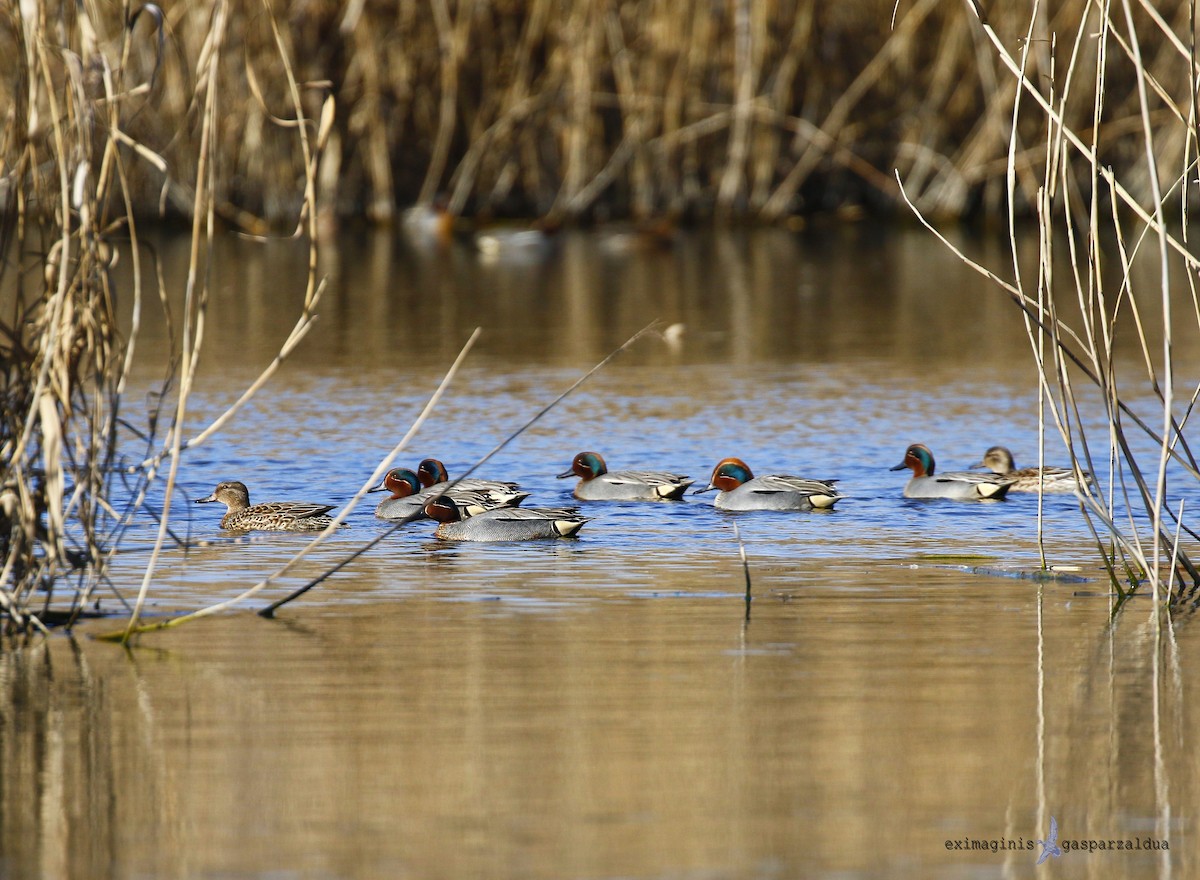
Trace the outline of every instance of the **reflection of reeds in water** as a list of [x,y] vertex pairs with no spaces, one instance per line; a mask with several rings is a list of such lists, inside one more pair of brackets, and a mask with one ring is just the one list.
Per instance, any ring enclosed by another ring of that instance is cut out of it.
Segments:
[[[90,101],[68,123],[81,144],[116,137],[125,158],[126,198],[142,212],[191,216],[202,147],[222,171],[207,182],[217,215],[248,231],[289,224],[302,208],[309,158],[296,148],[293,105],[317,120],[331,95],[339,111],[317,179],[325,208],[390,220],[399,207],[445,194],[455,213],[540,213],[570,219],[618,214],[779,218],[798,212],[894,202],[897,168],[922,210],[946,216],[979,207],[1002,209],[1007,189],[1005,151],[1014,133],[1017,189],[1030,205],[1039,183],[1038,127],[1022,113],[1011,131],[1016,87],[991,52],[969,3],[788,0],[654,3],[440,1],[400,5],[366,0],[270,4],[207,1],[172,5],[161,20],[143,14],[124,30],[122,4],[8,3],[0,27],[0,107],[12,108],[0,173],[46,174],[42,165],[18,162],[28,141],[44,162],[53,140],[43,78],[71,86]],[[1137,78],[1122,69],[1107,71],[1099,157],[1142,199],[1152,192],[1137,152],[1116,136],[1140,128]],[[1101,43],[1085,34],[1076,44],[1037,38],[1024,61],[1030,81],[1046,83],[1075,51],[1077,70],[1093,68]],[[1093,6],[1082,0],[1036,6],[1039,34],[1070,34]],[[1024,38],[1030,4],[991,3],[988,22],[1010,47]],[[1189,76],[1171,63],[1172,43],[1163,41],[1146,67],[1166,94],[1186,95]],[[1094,91],[1078,82],[1058,96],[1066,126],[1089,133]],[[1157,4],[1174,33],[1188,33],[1188,3]],[[1166,162],[1177,162],[1188,147],[1178,130],[1155,143]],[[206,133],[200,109],[215,90],[219,117]],[[1138,8],[1134,16],[1145,33],[1157,30],[1150,13]],[[1162,105],[1150,109],[1154,123],[1167,122],[1173,111]],[[282,70],[282,55],[295,59],[295,81]],[[31,7],[43,20],[30,22],[19,16]]]
[[[1122,600],[1147,581],[1158,599],[1194,598],[1200,577],[1182,542],[1200,537],[1186,525],[1178,489],[1195,487],[1200,471],[1184,432],[1200,391],[1197,386],[1178,398],[1171,337],[1179,321],[1200,321],[1195,279],[1200,261],[1188,252],[1187,213],[1196,198],[1195,133],[1196,60],[1194,41],[1179,38],[1165,19],[1135,21],[1127,5],[1106,20],[1092,7],[1055,39],[1041,11],[1032,17],[1022,50],[1014,55],[985,18],[981,18],[987,42],[1007,83],[1021,84],[1009,146],[1008,198],[1012,268],[991,270],[975,266],[998,283],[1023,312],[1041,382],[1042,426],[1053,423],[1076,467],[1100,476],[1095,485],[1079,483],[1079,497],[1116,591]],[[1041,235],[1036,271],[1028,272],[1018,252],[1015,230],[1018,203],[1032,195]],[[1143,375],[1118,374],[1113,344],[1118,325],[1133,325],[1141,342]],[[1114,104],[1105,91],[1111,80],[1136,83],[1137,102],[1125,124],[1113,125]],[[1134,290],[1130,266],[1141,250],[1159,266],[1158,290]],[[1095,388],[1107,419],[1104,437],[1089,429],[1084,386]],[[1170,289],[1185,279],[1192,293],[1190,314],[1174,314]],[[1073,119],[1063,109],[1082,93],[1092,104],[1091,119]],[[1073,273],[1065,278],[1053,271],[1055,248],[1067,248]],[[1126,402],[1148,392],[1158,404],[1140,410]],[[1125,155],[1132,161],[1113,168],[1100,156]],[[1042,167],[1041,179],[1028,179],[1021,169]],[[1070,324],[1062,316],[1070,310],[1082,316]],[[1036,138],[1021,137],[1036,125],[1042,130]],[[1148,339],[1162,338],[1160,351]],[[1120,267],[1115,285],[1111,265]]]

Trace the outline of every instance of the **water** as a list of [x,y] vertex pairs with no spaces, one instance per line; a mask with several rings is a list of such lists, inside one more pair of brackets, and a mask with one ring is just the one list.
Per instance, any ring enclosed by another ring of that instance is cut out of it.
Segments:
[[[1077,579],[1031,580],[1040,562],[1034,497],[977,505],[903,501],[905,474],[890,472],[911,441],[930,444],[942,470],[965,468],[995,442],[1011,446],[1021,465],[1037,459],[1036,379],[1017,311],[923,232],[837,229],[796,236],[779,232],[688,236],[672,252],[619,256],[596,235],[571,235],[548,260],[485,262],[465,250],[428,254],[381,236],[347,240],[323,259],[330,282],[311,336],[224,432],[185,455],[170,525],[200,546],[165,553],[149,583],[147,614],[155,620],[231,598],[278,571],[308,539],[265,533],[232,541],[217,529],[218,509],[189,504],[223,478],[247,481],[255,501],[298,498],[346,504],[408,427],[475,326],[485,335],[399,465],[437,455],[457,476],[649,321],[685,325],[680,345],[642,338],[481,468],[479,475],[519,480],[539,506],[569,502],[572,481],[554,479],[583,448],[602,452],[611,466],[678,470],[704,482],[718,459],[737,454],[755,469],[837,479],[847,497],[832,513],[735,515],[714,510],[704,495],[678,504],[596,504],[579,540],[510,545],[444,545],[420,522],[395,534],[267,621],[250,613],[329,569],[387,528],[371,516],[376,494],[351,513],[345,529],[234,612],[141,638],[130,653],[88,637],[118,627],[123,617],[1,654],[0,877],[127,877],[898,878],[1027,876],[1055,815],[1061,840],[1169,840],[1170,851],[1070,852],[1041,867],[1060,876],[1195,877],[1194,626],[1158,635],[1140,598],[1110,627],[1110,602],[1093,541],[1073,498],[1046,498],[1045,554]],[[202,371],[186,420],[193,434],[222,412],[269,361],[294,322],[303,287],[303,248],[228,241],[218,249]],[[168,347],[164,323],[148,311],[127,416],[134,420]],[[133,524],[111,578],[126,598],[140,586],[155,525],[145,516]],[[155,244],[176,284],[186,247],[167,239]],[[738,534],[745,548],[755,596],[747,624]],[[983,259],[1003,259],[979,243],[966,242]]]

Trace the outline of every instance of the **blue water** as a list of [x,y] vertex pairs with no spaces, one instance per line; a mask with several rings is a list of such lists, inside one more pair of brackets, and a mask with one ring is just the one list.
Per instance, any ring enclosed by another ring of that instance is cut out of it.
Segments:
[[[703,487],[718,460],[737,455],[758,472],[836,479],[847,498],[829,513],[732,515],[711,509],[711,494],[675,504],[592,504],[580,539],[554,547],[453,548],[431,540],[432,524],[416,522],[369,552],[378,565],[421,546],[430,554],[483,554],[498,581],[542,555],[569,556],[583,583],[598,579],[615,563],[639,590],[651,563],[672,572],[704,570],[736,560],[735,521],[754,564],[805,563],[872,580],[889,566],[968,557],[971,563],[1027,571],[1045,562],[1103,577],[1094,535],[1073,496],[1047,496],[1039,544],[1036,496],[1015,494],[1002,503],[964,504],[903,500],[907,471],[892,472],[910,442],[929,445],[941,472],[965,469],[995,443],[1012,448],[1019,467],[1038,463],[1039,419],[1036,366],[1020,311],[929,237],[912,230],[838,229],[801,236],[779,233],[684,236],[674,251],[616,259],[585,233],[571,236],[544,262],[485,263],[462,248],[428,254],[387,238],[348,241],[322,262],[329,286],[310,337],[225,430],[184,456],[171,523],[188,540],[220,540],[218,507],[190,505],[223,479],[247,482],[253,501],[300,499],[345,506],[412,424],[473,329],[484,332],[442,401],[394,465],[413,467],[424,457],[441,458],[455,477],[474,465],[617,347],[652,321],[674,333],[649,332],[481,466],[475,475],[517,481],[532,494],[525,506],[570,504],[573,480],[555,480],[579,450],[599,451],[612,469],[662,469],[689,474]],[[213,300],[197,389],[189,398],[186,435],[194,434],[223,411],[270,361],[299,308],[304,250],[279,243],[264,250],[226,241],[214,265]],[[312,555],[312,566],[331,565],[387,527],[371,515],[380,495],[368,495],[348,516],[350,527]],[[1075,370],[1073,380],[1079,411],[1106,492],[1109,437],[1101,398]],[[187,581],[214,576],[183,564],[154,591],[158,600],[195,601]],[[149,385],[166,340],[149,320],[136,379]],[[1121,389],[1151,426],[1162,422],[1155,399],[1131,378]],[[1172,507],[1200,503],[1194,481],[1172,466]],[[1155,444],[1126,421],[1128,435],[1150,477],[1158,460]],[[1066,464],[1066,449],[1048,413],[1044,437],[1047,464]],[[1128,506],[1117,486],[1117,523],[1148,527],[1140,502]],[[133,520],[126,544],[142,548],[153,540],[151,519]],[[1128,333],[1119,335],[1118,353],[1132,378],[1142,372]],[[278,563],[304,538],[258,535],[253,542],[278,549]],[[1182,336],[1180,378],[1191,368]],[[161,481],[151,491],[150,504],[162,506]],[[987,244],[964,242],[985,258]]]

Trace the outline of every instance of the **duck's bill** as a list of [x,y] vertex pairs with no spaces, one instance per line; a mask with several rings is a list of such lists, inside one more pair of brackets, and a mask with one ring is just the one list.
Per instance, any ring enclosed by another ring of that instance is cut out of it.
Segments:
[[568,478],[574,476],[574,472],[570,470],[555,476],[558,479]]

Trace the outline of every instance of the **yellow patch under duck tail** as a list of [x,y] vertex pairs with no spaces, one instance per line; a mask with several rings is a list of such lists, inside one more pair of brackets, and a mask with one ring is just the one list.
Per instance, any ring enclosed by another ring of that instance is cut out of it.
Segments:
[[976,484],[977,491],[983,498],[1003,497],[1007,492],[1012,483],[1002,483],[982,482]]
[[574,534],[581,529],[586,520],[555,520],[554,525],[555,531],[561,536],[568,537]]
[[809,496],[809,500],[813,507],[819,509],[826,509],[831,508],[844,496],[836,495],[829,495],[817,494]]
[[664,499],[677,499],[681,497],[694,481],[685,479],[677,483],[666,483],[656,486],[655,491],[658,496]]

